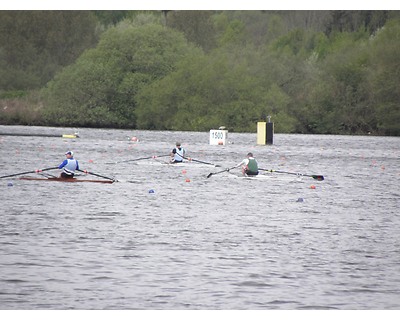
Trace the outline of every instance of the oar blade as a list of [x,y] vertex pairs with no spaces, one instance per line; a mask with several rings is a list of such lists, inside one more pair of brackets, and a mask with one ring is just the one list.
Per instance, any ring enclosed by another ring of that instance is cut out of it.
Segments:
[[311,177],[316,180],[318,181],[322,181],[324,180],[324,176],[322,175],[310,175],[298,173],[293,172],[289,172],[276,170],[270,169],[272,170],[264,169],[259,168],[259,170],[270,172],[280,173],[287,174],[295,175],[300,176],[304,176]]
[[224,170],[218,172],[210,173],[208,174],[207,178],[211,177],[212,175],[219,174],[224,172],[228,172],[233,169],[237,167],[231,167],[233,168],[228,168]]

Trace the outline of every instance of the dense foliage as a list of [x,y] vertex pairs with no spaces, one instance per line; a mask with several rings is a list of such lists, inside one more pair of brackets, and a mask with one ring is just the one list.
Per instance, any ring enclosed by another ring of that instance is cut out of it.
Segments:
[[[400,16],[398,12],[384,11],[195,11],[134,12],[128,11],[64,12],[48,12],[48,18],[41,12],[0,12],[0,73],[0,103],[14,106],[31,104],[32,113],[10,113],[10,109],[0,111],[0,123],[11,123],[174,130],[189,130],[204,131],[224,125],[231,131],[255,132],[257,122],[271,115],[277,132],[400,135]],[[9,36],[4,36],[15,20],[19,27]],[[70,28],[62,26],[73,18],[76,24]],[[56,28],[55,19],[65,21]],[[34,94],[23,95],[30,89],[35,89]]]
[[63,67],[73,63],[87,49],[96,45],[98,38],[98,33],[96,29],[97,21],[92,13],[88,11],[0,11],[0,93],[7,91],[32,89],[41,87],[54,77],[55,73]]
[[65,124],[79,126],[133,127],[136,123],[134,111],[136,107],[135,96],[146,86],[172,72],[177,62],[195,49],[186,42],[182,34],[168,30],[159,25],[149,23],[142,26],[135,26],[122,24],[117,28],[112,28],[104,33],[101,40],[96,48],[87,51],[72,65],[68,67],[53,80],[44,91],[47,96],[46,100],[50,108],[46,109],[45,116],[50,121],[58,125]]

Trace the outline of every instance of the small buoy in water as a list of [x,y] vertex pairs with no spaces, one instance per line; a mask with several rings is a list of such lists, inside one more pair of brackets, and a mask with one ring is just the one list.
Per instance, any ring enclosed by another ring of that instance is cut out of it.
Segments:
[[140,140],[135,136],[131,138],[131,141],[133,142],[137,142]]
[[304,202],[304,199],[302,198],[298,198],[296,202]]
[[315,185],[311,185],[310,188],[312,189],[316,189]]
[[152,194],[156,192],[152,189],[151,188],[148,192]]
[[90,158],[89,163],[93,163],[93,160],[91,159]]
[[186,174],[187,172],[184,168],[182,171],[182,174]]
[[185,181],[186,182],[190,182],[191,181],[188,177]]
[[7,184],[7,186],[13,186],[13,182],[11,181],[10,180]]

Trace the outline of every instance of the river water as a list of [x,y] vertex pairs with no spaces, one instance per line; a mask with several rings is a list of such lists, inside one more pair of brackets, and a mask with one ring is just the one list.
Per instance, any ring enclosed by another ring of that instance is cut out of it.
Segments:
[[[274,134],[274,145],[262,146],[256,145],[256,134],[228,133],[227,145],[209,145],[209,132],[173,132],[0,126],[0,133],[69,134],[79,131],[80,138],[0,135],[0,176],[57,166],[65,159],[64,152],[73,150],[82,170],[119,180],[112,184],[27,181],[10,178],[0,179],[1,220],[0,229],[0,310],[122,309],[127,310],[297,310],[303,309],[378,310],[400,309],[400,137],[308,135]],[[262,168],[282,171],[286,173],[265,172],[258,178],[242,178],[239,169],[218,173],[239,163],[251,150]],[[177,141],[181,141],[189,156],[196,160],[219,165],[218,167],[193,161],[179,166],[167,164],[168,157],[134,161],[129,160],[168,154]],[[324,176],[324,181],[290,173]],[[47,172],[58,175],[59,169]]]

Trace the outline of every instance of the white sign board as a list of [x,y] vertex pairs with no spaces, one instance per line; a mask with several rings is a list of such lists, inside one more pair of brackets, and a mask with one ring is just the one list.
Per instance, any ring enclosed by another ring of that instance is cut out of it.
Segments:
[[226,143],[227,138],[228,130],[210,130],[210,145],[225,145]]

